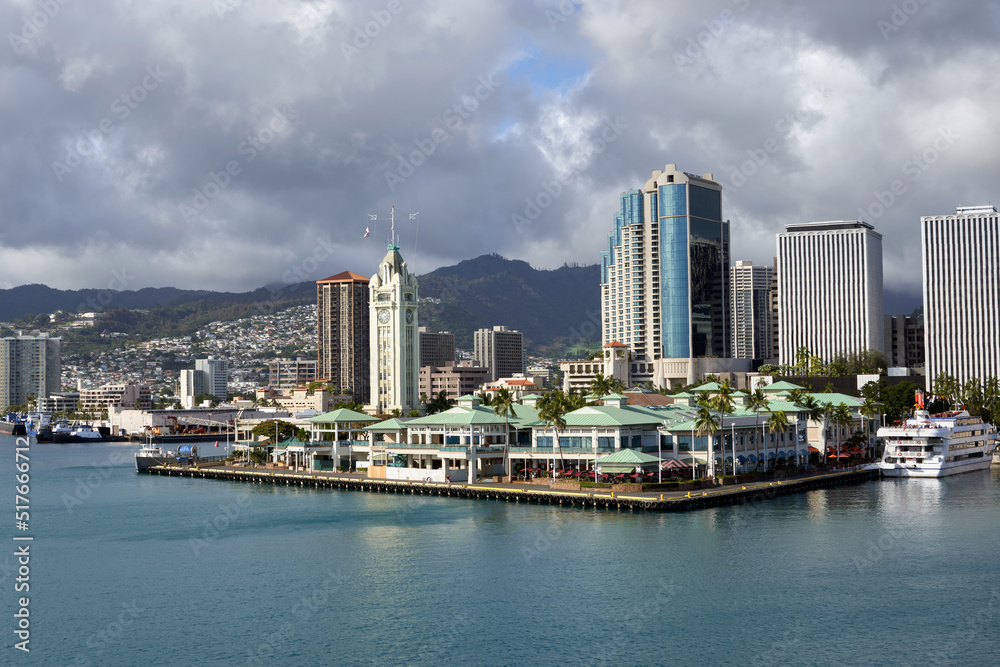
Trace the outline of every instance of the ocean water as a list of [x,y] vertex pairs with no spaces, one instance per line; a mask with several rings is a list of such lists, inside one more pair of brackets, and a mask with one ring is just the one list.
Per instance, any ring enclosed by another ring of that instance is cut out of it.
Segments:
[[[0,664],[89,665],[543,665],[566,664],[659,665],[995,664],[1000,642],[1000,470],[940,480],[880,481],[741,506],[681,514],[637,513],[431,497],[332,491],[137,475],[130,459],[136,447],[123,444],[51,445],[31,446],[30,529],[17,531],[12,510],[0,531],[0,587],[4,601]],[[30,654],[15,649],[16,577],[15,535],[30,535]],[[12,503],[15,493],[14,438],[0,435],[0,495]]]

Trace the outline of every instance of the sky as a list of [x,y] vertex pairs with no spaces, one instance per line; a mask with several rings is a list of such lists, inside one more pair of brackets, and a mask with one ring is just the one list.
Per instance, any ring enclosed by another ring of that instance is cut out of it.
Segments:
[[1000,200],[1000,44],[998,3],[957,0],[845,0],[835,3],[741,0],[689,3],[656,1],[282,0],[0,0],[0,223],[0,288],[38,282],[59,288],[133,289],[162,286],[233,291],[321,278],[346,270],[372,275],[385,252],[393,206],[402,255],[417,274],[491,252],[541,268],[598,263],[622,191],[639,187],[666,163],[695,174],[711,173],[723,185],[723,216],[731,221],[733,258],[771,264],[777,235],[787,223],[864,218],[882,235],[887,311],[908,312],[920,301],[919,217]]

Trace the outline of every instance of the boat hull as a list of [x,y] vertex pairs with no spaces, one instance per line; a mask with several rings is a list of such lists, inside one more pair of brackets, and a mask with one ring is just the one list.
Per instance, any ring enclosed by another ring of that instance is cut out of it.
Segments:
[[986,456],[968,463],[962,462],[953,465],[937,466],[928,466],[913,464],[909,467],[904,464],[890,464],[880,463],[876,464],[884,477],[903,477],[936,478],[987,469],[991,466],[991,457]]
[[176,461],[176,457],[170,457],[166,455],[160,456],[136,454],[135,458],[136,468],[137,472],[143,472],[151,467],[162,465]]

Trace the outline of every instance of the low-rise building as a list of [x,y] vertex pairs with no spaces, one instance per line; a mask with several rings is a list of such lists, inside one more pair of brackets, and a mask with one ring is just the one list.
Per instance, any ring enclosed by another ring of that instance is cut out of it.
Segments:
[[152,408],[151,388],[146,384],[123,383],[118,384],[107,384],[95,389],[83,389],[79,394],[79,411],[94,415],[99,415],[105,412],[109,414],[115,408],[147,410]]
[[419,391],[426,401],[433,401],[443,390],[449,400],[455,400],[464,395],[477,393],[485,382],[489,381],[489,369],[473,361],[449,362],[443,366],[424,366],[420,368],[419,379]]

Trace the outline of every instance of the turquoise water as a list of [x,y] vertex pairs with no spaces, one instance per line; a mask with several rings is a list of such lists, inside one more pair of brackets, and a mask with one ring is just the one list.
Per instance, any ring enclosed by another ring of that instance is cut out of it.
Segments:
[[[941,480],[885,481],[688,514],[650,514],[441,498],[330,491],[136,475],[130,458],[135,447],[115,444],[31,446],[31,530],[16,531],[12,511],[1,530],[0,577],[6,623],[0,664],[90,665],[259,664],[491,665],[574,664],[641,665],[677,664],[994,664],[1000,645],[1000,474],[996,470]],[[15,566],[13,535],[31,534],[31,654],[14,649]],[[15,495],[13,437],[0,437],[0,498]]]

